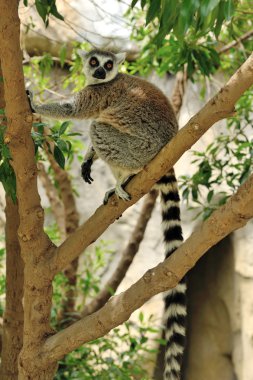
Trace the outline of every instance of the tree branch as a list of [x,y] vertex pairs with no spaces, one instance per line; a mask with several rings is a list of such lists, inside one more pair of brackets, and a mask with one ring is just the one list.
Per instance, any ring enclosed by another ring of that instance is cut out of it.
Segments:
[[225,53],[240,43],[248,39],[252,36],[253,36],[253,30],[250,30],[244,34],[236,40],[235,40],[219,49],[218,48],[218,53],[221,54]]
[[59,246],[52,256],[50,263],[50,271],[55,274],[66,267],[67,264],[78,256],[82,251],[99,237],[126,209],[132,205],[146,193],[162,176],[168,172],[182,155],[186,151],[216,122],[234,114],[234,106],[236,102],[240,97],[253,83],[253,52],[245,63],[239,68],[224,87],[197,113],[157,155],[144,169],[132,179],[126,189],[131,195],[131,200],[127,202],[117,199],[115,196],[111,197],[107,205],[100,206],[92,216]]
[[253,174],[248,179],[228,201],[225,205],[221,207],[217,210],[166,260],[144,274],[144,276],[124,292],[111,298],[104,307],[91,315],[86,317],[69,327],[53,336],[48,338],[42,348],[40,359],[43,365],[48,365],[48,361],[52,362],[58,360],[68,353],[85,343],[103,336],[113,328],[121,324],[128,319],[133,312],[141,306],[154,295],[174,287],[187,272],[190,269],[194,266],[197,261],[207,250],[233,231],[245,225],[249,219],[253,217]]

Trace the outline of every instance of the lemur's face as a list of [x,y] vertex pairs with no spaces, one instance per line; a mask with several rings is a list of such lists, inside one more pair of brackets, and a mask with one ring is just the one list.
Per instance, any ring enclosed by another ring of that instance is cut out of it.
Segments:
[[109,52],[94,50],[88,53],[79,49],[78,54],[83,58],[84,72],[88,85],[97,84],[101,84],[110,81],[115,78],[118,72],[118,68],[120,64],[124,61],[125,57],[125,53],[114,54]]

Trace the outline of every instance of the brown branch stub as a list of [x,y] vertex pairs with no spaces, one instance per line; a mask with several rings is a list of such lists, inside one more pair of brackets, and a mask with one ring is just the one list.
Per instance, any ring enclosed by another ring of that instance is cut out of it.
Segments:
[[144,234],[149,220],[153,211],[158,194],[157,190],[151,190],[144,201],[139,217],[126,247],[122,253],[121,259],[116,269],[111,277],[105,285],[103,290],[97,295],[95,299],[90,302],[84,309],[81,314],[82,317],[89,315],[97,310],[105,304],[105,303],[117,289],[132,262],[134,257],[138,251],[140,243],[143,239]]
[[71,326],[51,337],[47,339],[41,353],[41,360],[45,365],[50,361],[55,361],[82,344],[98,338],[104,335],[113,328],[127,320],[133,311],[137,309],[141,306],[154,295],[171,288],[175,287],[177,283],[207,250],[233,231],[245,225],[249,219],[253,217],[253,173],[250,178],[240,187],[235,195],[230,198],[228,202],[213,213],[171,256],[162,263],[151,269],[139,280],[124,292],[111,298],[106,305],[96,312],[75,323]]
[[187,73],[182,71],[181,71],[176,74],[176,80],[175,84],[171,98],[172,104],[175,112],[178,116],[180,110],[182,106],[184,93],[185,93],[185,89],[187,81]]
[[114,195],[106,206],[100,206],[96,211],[92,217],[76,230],[56,251],[51,260],[51,272],[56,273],[66,267],[66,265],[80,254],[85,248],[99,237],[106,229],[111,224],[129,207],[149,191],[152,186],[175,164],[185,151],[189,149],[215,122],[229,116],[233,112],[235,103],[240,97],[253,83],[253,52],[245,63],[240,67],[223,88],[197,113],[159,153],[145,168],[145,169],[134,177],[129,184],[126,189],[131,195],[131,201],[125,202],[121,200],[117,200]]

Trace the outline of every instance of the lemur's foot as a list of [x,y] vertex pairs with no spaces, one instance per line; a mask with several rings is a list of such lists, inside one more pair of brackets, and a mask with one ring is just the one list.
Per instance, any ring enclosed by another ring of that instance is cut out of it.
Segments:
[[33,94],[30,90],[26,90],[26,92],[28,99],[29,104],[32,112],[35,113],[36,113],[36,112],[33,107],[32,105],[33,99]]
[[115,193],[117,196],[119,198],[125,201],[130,201],[131,199],[130,193],[129,195],[124,189],[123,189],[121,185],[116,185],[115,192]]
[[115,188],[108,190],[105,194],[103,201],[104,206],[105,205],[107,204],[110,197],[111,196],[115,193]]
[[93,178],[91,177],[91,173],[92,159],[87,159],[89,160],[84,161],[81,166],[81,174],[84,181],[90,184],[93,182]]
[[115,193],[117,197],[125,201],[127,201],[131,200],[131,196],[123,189],[121,185],[117,185],[116,187],[106,192],[105,196],[103,201],[104,205],[108,203],[109,197],[113,195]]

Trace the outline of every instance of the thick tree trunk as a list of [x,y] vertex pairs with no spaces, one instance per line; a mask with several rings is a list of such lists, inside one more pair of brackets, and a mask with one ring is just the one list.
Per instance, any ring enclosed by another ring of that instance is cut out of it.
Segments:
[[24,79],[22,67],[22,54],[20,48],[20,22],[18,16],[18,1],[14,0],[6,1],[0,0],[0,53],[4,82],[4,89],[6,105],[6,112],[8,128],[5,137],[5,143],[9,145],[12,158],[11,162],[16,175],[17,191],[20,220],[18,234],[22,257],[25,265],[24,276],[24,326],[23,347],[19,359],[19,379],[25,380],[47,379],[51,380],[56,368],[56,364],[52,363],[41,370],[38,355],[42,344],[48,335],[53,334],[50,325],[50,316],[52,292],[52,277],[44,262],[46,257],[50,256],[55,247],[43,231],[44,213],[41,207],[37,186],[37,171],[34,152],[34,145],[31,138],[32,116],[25,92]]
[[6,207],[5,211],[6,217],[5,237],[6,241],[6,302],[3,320],[2,354],[1,361],[1,380],[14,380],[18,379],[18,356],[21,350],[23,342],[23,308],[22,304],[23,292],[23,261],[20,254],[20,247],[17,234],[19,223],[18,205],[13,203],[11,199],[7,195],[6,200]]
[[[6,207],[5,211],[6,219],[5,233],[6,247],[6,299],[2,330],[2,344],[1,365],[0,376],[2,380],[16,380],[18,377],[18,356],[21,350],[23,342],[23,308],[22,304],[23,292],[23,261],[20,252],[20,247],[18,239],[18,232],[19,222],[18,205],[13,203],[10,197],[6,196]],[[0,79],[0,109],[5,109],[3,81]],[[1,63],[0,61],[0,77],[2,79]],[[3,125],[3,120],[0,124]]]

